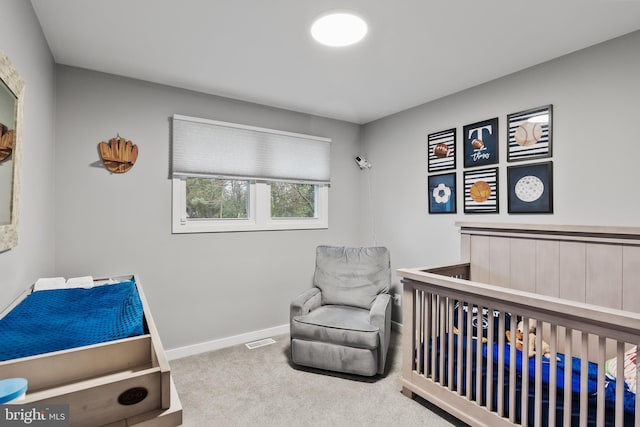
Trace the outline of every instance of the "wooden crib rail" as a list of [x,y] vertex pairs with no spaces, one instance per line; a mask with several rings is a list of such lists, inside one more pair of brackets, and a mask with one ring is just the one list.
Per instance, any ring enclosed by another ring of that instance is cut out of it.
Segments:
[[[579,409],[581,425],[586,425],[590,398],[587,392],[589,362],[597,363],[596,425],[605,425],[605,404],[605,362],[610,351],[617,360],[615,407],[615,425],[623,425],[625,379],[623,370],[625,350],[640,343],[640,314],[582,303],[469,281],[469,264],[457,264],[449,266],[397,270],[403,282],[403,368],[402,377],[403,393],[421,395],[471,425],[572,425],[571,408]],[[535,348],[533,373],[541,373],[543,363],[549,364],[549,384],[556,384],[560,357],[565,361],[579,358],[580,370],[579,387],[571,382],[571,362],[564,366],[564,395],[559,395],[555,387],[545,388],[540,374],[530,378],[529,363],[522,363],[522,371],[515,374],[516,346],[505,345],[507,332],[515,337],[517,320],[522,320],[523,336],[529,336],[529,321],[534,320],[538,329],[545,333],[535,333],[535,341],[522,340],[522,355]],[[487,313],[487,328],[473,328],[481,318],[480,313]],[[635,400],[635,425],[640,426],[640,399]],[[521,390],[532,390],[532,398],[523,392],[518,399],[515,391],[519,386]],[[572,400],[573,393],[579,393],[579,404]],[[563,412],[556,411],[556,403],[563,405]],[[517,418],[516,413],[532,415]],[[479,315],[474,321],[471,312]],[[546,347],[546,356],[539,350]],[[542,400],[548,401],[546,411]],[[496,382],[482,379],[497,378]]]
[[410,273],[415,272],[422,272],[440,275],[455,278],[467,280],[471,280],[470,271],[470,263],[459,263],[461,264],[456,264],[440,266],[425,267],[414,269],[401,269],[402,272]]
[[526,312],[530,316],[540,320],[561,322],[565,326],[581,329],[586,323],[592,328],[591,332],[606,335],[611,333],[615,334],[613,338],[625,341],[632,341],[640,332],[640,313],[631,312],[548,296],[466,280],[434,273],[431,271],[443,271],[447,269],[458,271],[460,267],[468,264],[455,264],[451,266],[432,267],[427,270],[420,268],[414,269],[410,268],[397,270],[397,274],[404,279],[403,283],[411,282],[416,286],[428,286],[437,293],[481,298],[483,302],[497,306],[502,306]]

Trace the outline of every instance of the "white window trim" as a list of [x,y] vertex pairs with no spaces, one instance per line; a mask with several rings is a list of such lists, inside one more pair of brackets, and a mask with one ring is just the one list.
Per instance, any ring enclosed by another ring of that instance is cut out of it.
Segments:
[[249,219],[188,219],[186,213],[186,179],[176,177],[172,179],[172,233],[176,234],[187,233],[202,233],[248,231],[324,229],[328,228],[328,184],[318,184],[316,196],[316,218],[271,218],[271,210],[270,189],[268,183],[251,181],[249,191]]

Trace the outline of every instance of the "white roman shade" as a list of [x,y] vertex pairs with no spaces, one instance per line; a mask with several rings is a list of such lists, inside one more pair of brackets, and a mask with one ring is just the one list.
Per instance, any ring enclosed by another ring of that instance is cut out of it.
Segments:
[[318,183],[330,183],[330,139],[326,138],[191,117],[173,115],[172,177],[194,176],[236,178],[275,181],[288,181]]

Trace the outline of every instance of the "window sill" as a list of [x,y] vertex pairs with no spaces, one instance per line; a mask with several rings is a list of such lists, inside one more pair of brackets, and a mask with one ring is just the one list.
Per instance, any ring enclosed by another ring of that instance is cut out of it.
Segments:
[[279,219],[262,224],[258,224],[250,221],[224,220],[192,220],[185,223],[173,224],[172,230],[172,234],[201,233],[236,232],[251,231],[268,231],[291,230],[300,230],[327,229],[328,225],[326,221],[321,221],[317,219],[301,219],[297,220]]

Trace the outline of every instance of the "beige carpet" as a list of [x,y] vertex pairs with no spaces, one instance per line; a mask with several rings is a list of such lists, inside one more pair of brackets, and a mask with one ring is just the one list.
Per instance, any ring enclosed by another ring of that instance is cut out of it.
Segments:
[[393,333],[386,375],[368,379],[293,366],[289,359],[289,335],[275,336],[276,344],[249,350],[243,345],[170,361],[171,369],[184,410],[184,426],[425,426],[460,426],[464,424],[426,403],[407,398],[400,393],[399,377],[401,368],[400,335]]

